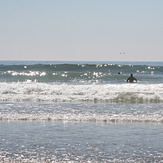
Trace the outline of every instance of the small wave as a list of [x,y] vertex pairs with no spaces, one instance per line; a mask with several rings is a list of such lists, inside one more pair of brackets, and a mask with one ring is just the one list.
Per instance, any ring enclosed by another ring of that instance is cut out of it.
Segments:
[[95,115],[97,114],[90,115],[78,114],[80,115],[72,114],[18,114],[14,113],[16,114],[0,114],[0,121],[52,121],[71,122],[81,122],[100,123],[155,123],[162,124],[163,122],[163,117],[160,115],[128,115],[124,114],[110,115]]

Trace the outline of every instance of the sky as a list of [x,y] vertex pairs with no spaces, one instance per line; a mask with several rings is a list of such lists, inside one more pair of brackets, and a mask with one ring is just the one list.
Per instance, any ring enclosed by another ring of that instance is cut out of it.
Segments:
[[0,0],[0,60],[23,60],[68,61],[163,61],[163,0]]

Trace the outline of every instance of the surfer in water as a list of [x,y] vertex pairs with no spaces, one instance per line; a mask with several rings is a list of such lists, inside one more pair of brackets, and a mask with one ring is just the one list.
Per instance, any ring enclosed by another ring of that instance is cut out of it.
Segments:
[[130,76],[127,80],[127,82],[134,83],[132,82],[137,82],[137,79],[133,77],[133,74],[130,74]]

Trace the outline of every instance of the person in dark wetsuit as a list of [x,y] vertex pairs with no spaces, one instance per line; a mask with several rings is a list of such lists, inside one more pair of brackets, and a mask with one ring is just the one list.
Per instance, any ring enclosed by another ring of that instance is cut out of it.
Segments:
[[128,77],[127,82],[131,83],[136,82],[137,82],[137,79],[133,77],[133,74],[131,74],[129,78]]

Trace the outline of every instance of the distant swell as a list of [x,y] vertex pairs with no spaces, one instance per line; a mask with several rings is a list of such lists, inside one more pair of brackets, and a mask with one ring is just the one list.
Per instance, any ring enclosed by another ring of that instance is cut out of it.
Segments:
[[157,70],[161,72],[163,68],[162,66],[152,66],[152,67],[145,65],[134,65],[130,64],[126,65],[120,64],[114,64],[108,63],[110,64],[105,63],[107,64],[35,64],[27,65],[29,64],[19,65],[0,65],[0,69],[4,71],[10,71],[8,70],[19,71],[25,70],[28,71],[46,71],[50,72],[57,71],[91,71],[89,72],[96,70],[103,71],[107,71],[108,69],[113,70],[118,70],[122,69],[127,70],[128,68],[132,69],[147,70]]
[[23,82],[28,80],[42,82],[51,83],[49,82],[72,83],[92,82],[90,83],[95,82],[101,83],[105,82],[118,83],[123,83],[131,72],[138,76],[139,80],[144,80],[142,81],[149,82],[158,83],[158,79],[161,83],[162,79],[163,69],[163,66],[156,66],[138,65],[134,65],[128,64],[130,65],[116,64],[35,64],[31,65],[0,65],[0,82],[16,82],[18,81]]

